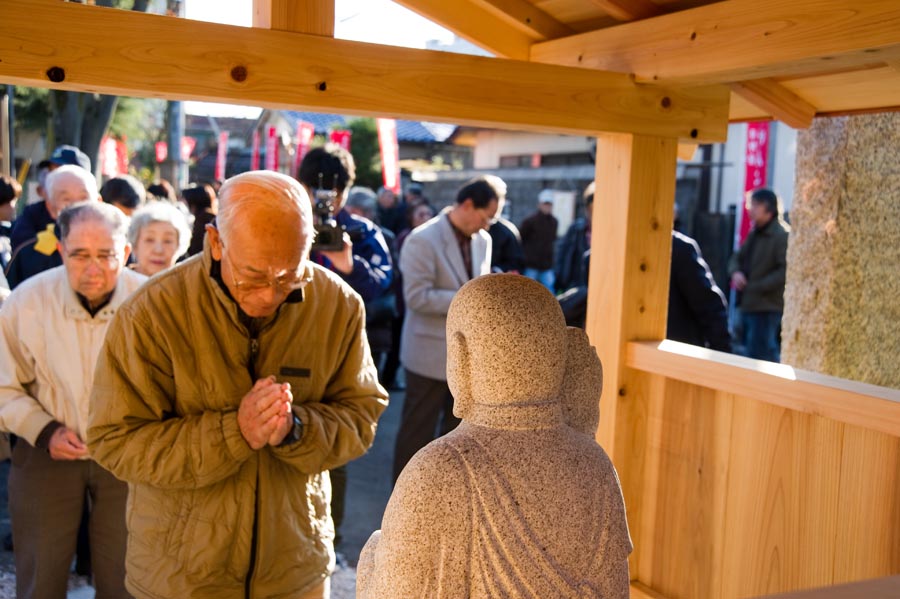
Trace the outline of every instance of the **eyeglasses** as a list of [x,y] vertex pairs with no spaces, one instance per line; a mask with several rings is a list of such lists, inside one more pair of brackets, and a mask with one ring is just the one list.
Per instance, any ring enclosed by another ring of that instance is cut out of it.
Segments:
[[[229,268],[234,289],[243,293],[253,293],[271,287],[284,294],[288,294],[292,292],[303,288],[312,281],[312,276],[304,267],[304,272],[300,274],[295,272],[275,271],[270,267],[266,269],[270,276],[266,277],[260,276],[252,276],[239,280],[235,275],[235,269],[233,265]],[[226,246],[222,243],[223,254]]]
[[118,267],[121,261],[120,256],[114,252],[102,252],[95,256],[91,256],[88,252],[76,250],[67,254],[67,260],[73,264],[81,268],[87,268],[91,263],[95,263],[102,269],[114,269]]

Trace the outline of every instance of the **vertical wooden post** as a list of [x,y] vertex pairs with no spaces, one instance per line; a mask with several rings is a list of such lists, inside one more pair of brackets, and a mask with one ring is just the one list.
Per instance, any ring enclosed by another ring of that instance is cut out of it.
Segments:
[[253,26],[255,27],[333,37],[335,17],[334,0],[253,0]]
[[[600,134],[597,146],[596,188],[592,219],[592,243],[586,330],[603,363],[604,382],[600,405],[600,423],[596,438],[613,460],[621,480],[632,537],[635,541],[641,537],[642,494],[647,456],[651,376],[625,368],[625,345],[628,341],[664,339],[666,330],[677,145],[676,140],[627,134]],[[632,577],[637,570],[636,562],[641,548],[637,546],[632,561]]]

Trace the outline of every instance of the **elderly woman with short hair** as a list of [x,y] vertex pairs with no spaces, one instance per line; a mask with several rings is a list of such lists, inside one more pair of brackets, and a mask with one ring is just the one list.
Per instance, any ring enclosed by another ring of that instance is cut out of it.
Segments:
[[160,201],[152,201],[133,213],[128,233],[129,242],[132,244],[135,261],[134,270],[146,276],[151,276],[172,267],[180,256],[184,255],[190,244],[192,233],[183,214],[173,205]]

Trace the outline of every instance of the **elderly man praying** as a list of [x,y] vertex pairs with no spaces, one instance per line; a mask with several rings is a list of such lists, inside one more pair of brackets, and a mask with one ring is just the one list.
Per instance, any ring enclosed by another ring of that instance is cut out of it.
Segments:
[[387,403],[387,394],[379,385],[365,335],[363,301],[340,277],[308,261],[313,235],[311,203],[299,182],[275,172],[250,172],[228,179],[221,188],[216,224],[207,226],[203,253],[155,277],[116,315],[98,365],[87,444],[97,460],[130,485],[126,588],[138,598],[328,597],[329,572],[334,568],[333,529],[329,509],[330,484],[327,471],[363,454],[373,441],[377,420]]

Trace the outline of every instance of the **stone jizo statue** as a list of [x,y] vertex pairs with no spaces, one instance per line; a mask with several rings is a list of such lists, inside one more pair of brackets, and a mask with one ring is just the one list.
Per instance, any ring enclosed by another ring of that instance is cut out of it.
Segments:
[[629,597],[628,555],[632,549],[618,477],[607,455],[594,439],[603,376],[599,359],[581,329],[567,328],[558,302],[540,283],[517,275],[489,275],[475,279],[461,288],[450,307],[447,324],[449,385],[455,399],[454,413],[464,421],[457,429],[420,450],[400,475],[383,517],[382,530],[374,533],[360,555],[356,596],[361,599],[454,598],[571,599]]

